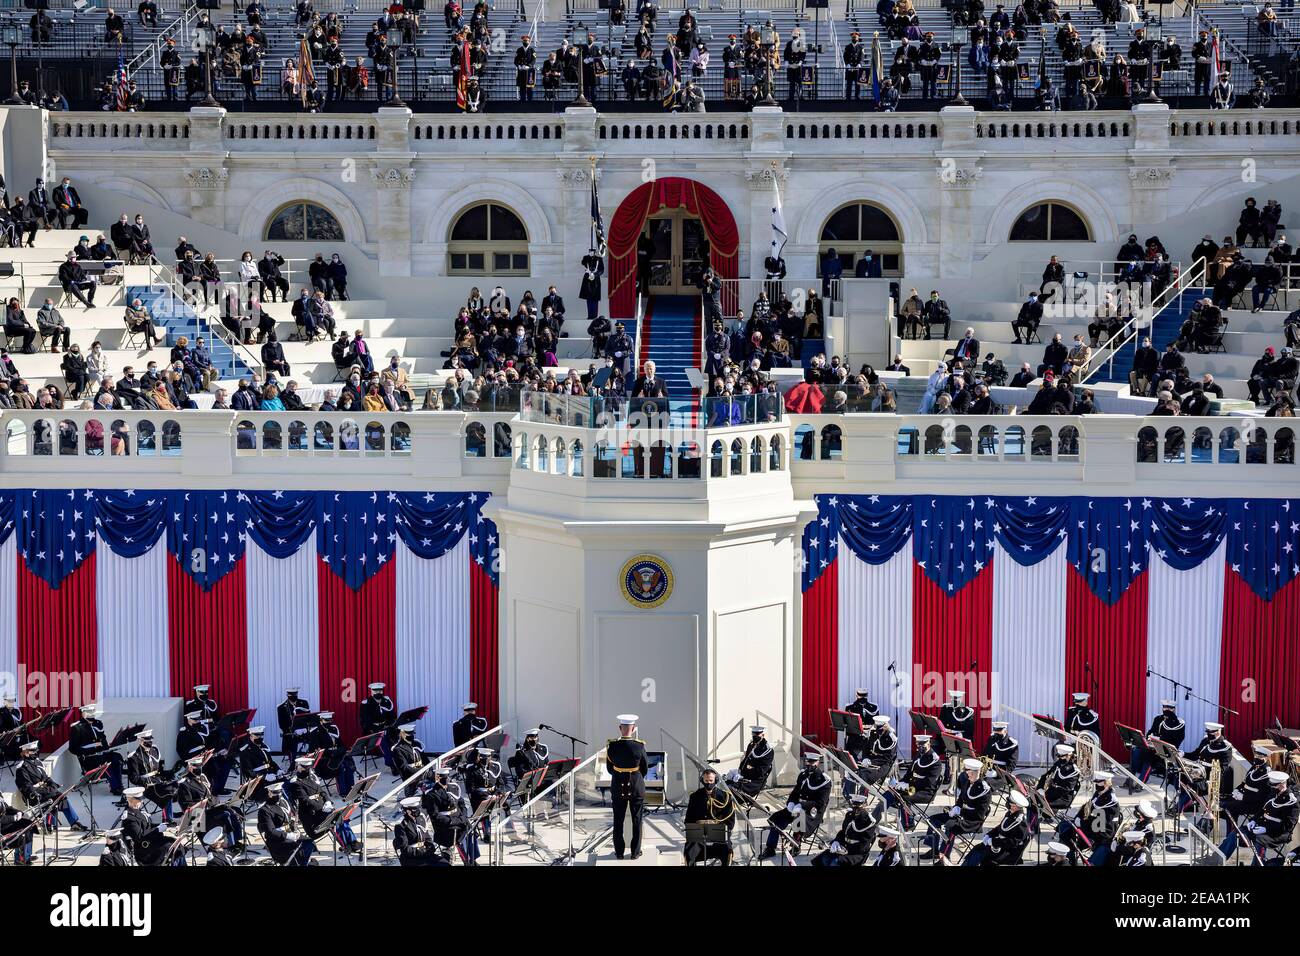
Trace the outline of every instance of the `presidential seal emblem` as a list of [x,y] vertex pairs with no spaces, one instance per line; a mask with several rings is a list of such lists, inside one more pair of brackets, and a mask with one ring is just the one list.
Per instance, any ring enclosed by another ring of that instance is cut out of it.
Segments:
[[633,557],[623,565],[620,576],[620,584],[625,599],[636,608],[649,609],[662,605],[671,595],[673,587],[673,575],[668,563],[660,556],[649,554],[641,554]]

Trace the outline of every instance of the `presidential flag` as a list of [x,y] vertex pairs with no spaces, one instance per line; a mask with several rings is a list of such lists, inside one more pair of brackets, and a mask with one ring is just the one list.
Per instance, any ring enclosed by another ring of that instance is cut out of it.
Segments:
[[591,206],[590,210],[591,226],[590,247],[596,250],[597,254],[602,257],[606,254],[607,248],[606,234],[599,201],[596,172],[594,166],[591,170]]
[[773,188],[772,211],[772,237],[769,254],[771,258],[776,259],[780,258],[788,237],[779,184],[778,177],[774,169],[772,180]]

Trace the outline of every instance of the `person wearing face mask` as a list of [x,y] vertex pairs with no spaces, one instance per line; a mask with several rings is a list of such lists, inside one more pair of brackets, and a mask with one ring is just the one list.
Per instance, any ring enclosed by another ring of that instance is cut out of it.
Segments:
[[1089,846],[1093,848],[1089,861],[1092,866],[1104,865],[1111,852],[1111,846],[1119,830],[1123,812],[1114,794],[1112,785],[1113,775],[1107,771],[1095,771],[1093,775],[1093,792],[1079,810],[1062,820],[1056,832],[1059,841],[1081,852]]
[[546,765],[549,758],[549,749],[540,742],[540,728],[533,728],[526,731],[522,743],[516,745],[516,750],[513,756],[509,759],[508,764],[511,772],[517,781],[522,779],[525,775]]
[[290,376],[290,366],[285,357],[282,345],[278,341],[277,334],[273,330],[269,333],[267,342],[262,346],[261,353],[262,363],[267,372],[272,372],[286,377]]
[[328,299],[332,294],[333,288],[329,273],[328,265],[324,259],[323,254],[317,253],[308,266],[309,277],[313,290],[322,292]]
[[864,793],[855,793],[849,797],[850,807],[844,818],[841,827],[826,849],[812,859],[812,865],[822,867],[865,866],[878,831],[879,817],[868,805],[868,796]]
[[142,215],[137,214],[131,227],[131,235],[132,251],[136,258],[157,264],[157,260],[154,254],[154,249],[151,242],[150,231]]
[[406,372],[401,366],[398,356],[394,355],[390,358],[388,366],[380,372],[381,384],[387,389],[391,389],[405,406],[409,407],[413,403],[414,398]]
[[[686,865],[692,866],[711,859],[719,860],[722,866],[729,866],[733,852],[730,837],[736,819],[736,801],[730,790],[720,784],[717,772],[709,767],[700,774],[700,787],[689,796],[684,822],[688,828],[688,838],[683,849]],[[728,837],[725,841],[690,840],[690,828],[692,824],[722,824]]]
[[347,269],[338,253],[332,254],[328,265],[328,276],[333,288],[333,298],[339,301],[344,301],[348,300],[347,287]]

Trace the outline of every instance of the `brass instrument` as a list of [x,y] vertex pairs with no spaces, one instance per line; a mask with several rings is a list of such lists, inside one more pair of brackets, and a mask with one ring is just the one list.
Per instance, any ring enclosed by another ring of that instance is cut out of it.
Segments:
[[1095,770],[1096,762],[1096,748],[1098,741],[1095,735],[1085,730],[1077,736],[1075,744],[1075,762],[1081,777],[1085,781],[1090,780]]
[[1222,765],[1217,759],[1208,765],[1206,801],[1208,818],[1207,823],[1212,837],[1217,830],[1220,808]]

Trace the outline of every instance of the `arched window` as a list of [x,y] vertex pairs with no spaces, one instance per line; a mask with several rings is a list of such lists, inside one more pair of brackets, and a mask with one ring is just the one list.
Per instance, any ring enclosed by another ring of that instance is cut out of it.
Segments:
[[281,206],[268,220],[264,236],[266,241],[316,241],[341,242],[345,239],[342,227],[336,217],[324,207],[314,203],[302,201],[294,201]]
[[1009,237],[1010,241],[1089,241],[1091,237],[1088,225],[1079,213],[1064,204],[1052,202],[1044,202],[1033,206],[1021,214],[1012,227]]
[[466,275],[497,275],[506,274],[527,275],[529,271],[528,232],[519,216],[505,206],[495,203],[484,202],[473,205],[461,212],[453,222],[448,239],[448,268],[450,273]]
[[880,262],[883,276],[902,276],[902,238],[899,228],[891,216],[881,207],[867,203],[851,203],[836,210],[822,227],[819,243],[819,262],[833,248],[843,265],[846,278],[854,276],[855,265],[868,248]]

